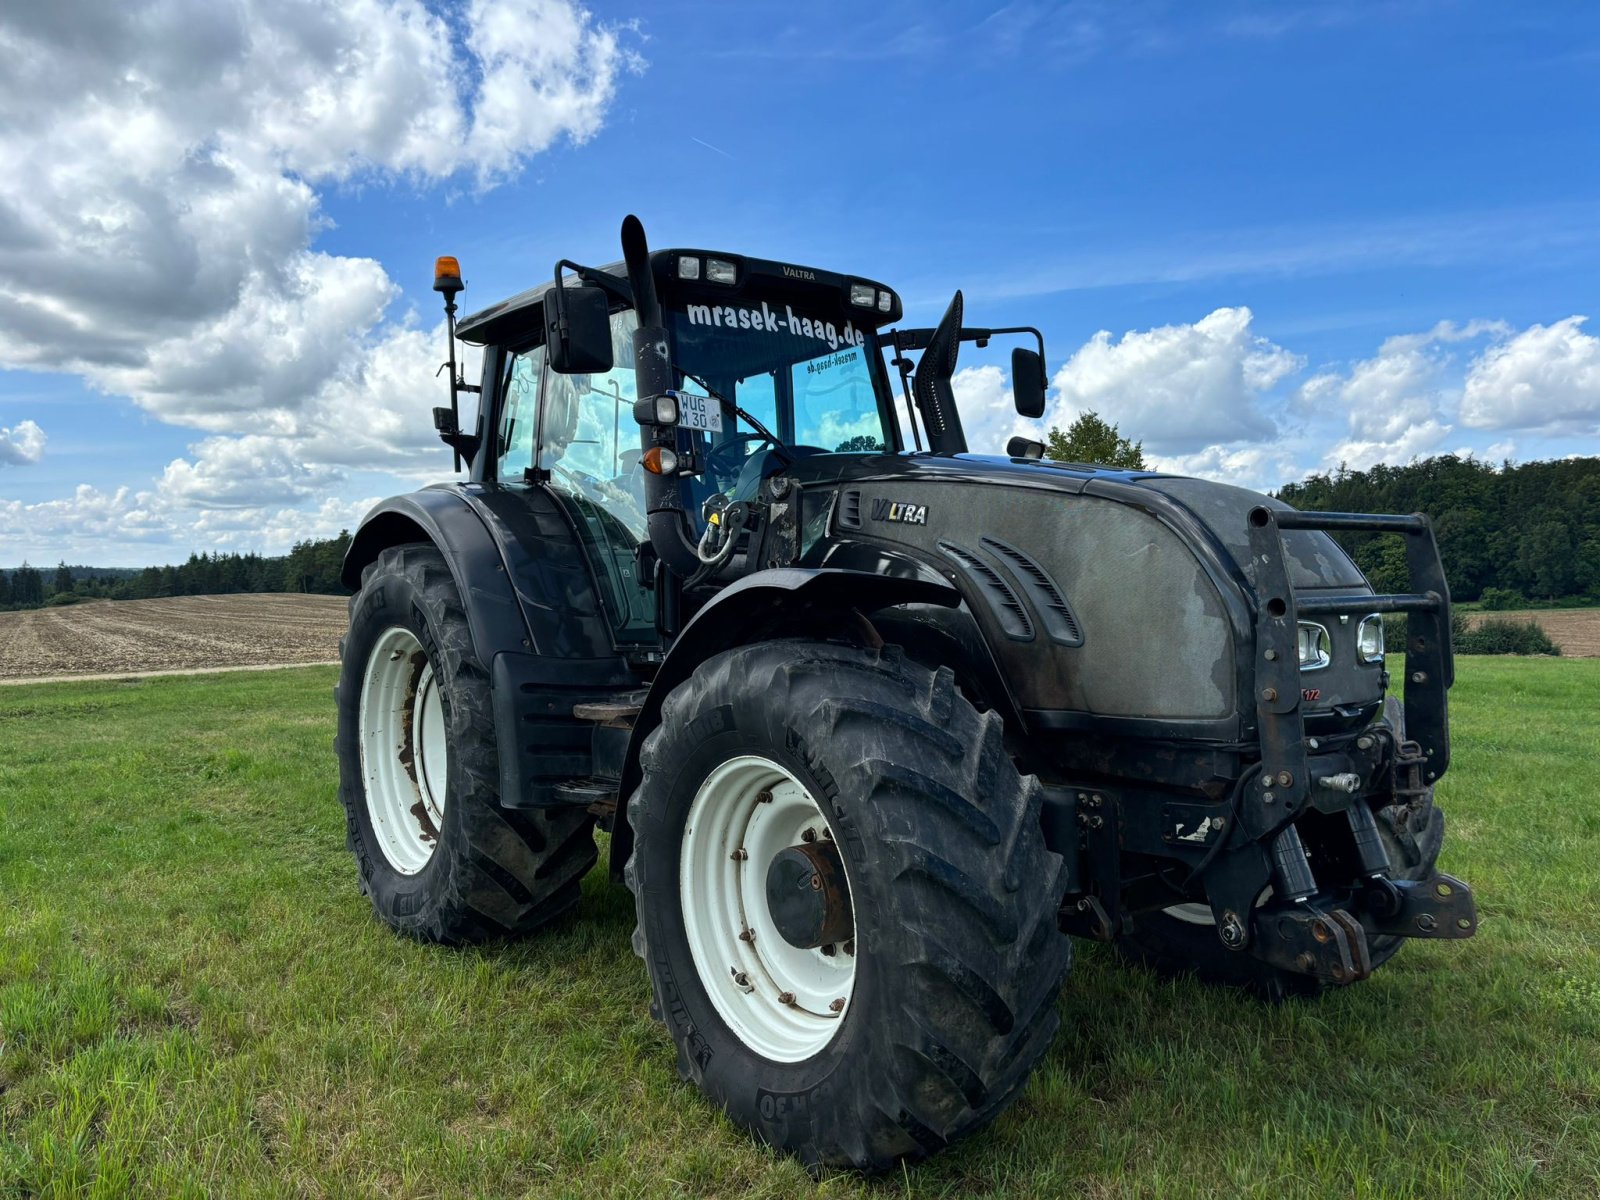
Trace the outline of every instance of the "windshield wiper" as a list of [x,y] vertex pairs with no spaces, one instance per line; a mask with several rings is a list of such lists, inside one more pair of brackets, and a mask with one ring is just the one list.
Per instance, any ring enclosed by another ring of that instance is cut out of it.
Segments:
[[792,463],[793,459],[785,443],[747,411],[719,393],[702,378],[681,368],[675,368],[685,378],[694,382],[703,388],[709,397],[719,402],[727,410],[744,419],[750,427],[767,439],[786,460]]

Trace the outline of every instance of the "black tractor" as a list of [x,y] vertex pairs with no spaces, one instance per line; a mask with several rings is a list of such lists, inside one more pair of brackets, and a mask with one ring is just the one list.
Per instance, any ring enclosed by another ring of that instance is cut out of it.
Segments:
[[[1044,412],[1043,341],[1034,330],[964,327],[960,293],[936,329],[904,329],[893,289],[856,276],[703,249],[652,251],[632,217],[622,224],[623,262],[595,269],[562,260],[551,282],[455,322],[460,268],[441,258],[435,278],[451,322],[451,403],[434,420],[468,478],[387,500],[365,518],[344,564],[353,597],[338,694],[341,794],[362,885],[383,921],[416,938],[457,944],[526,933],[575,907],[606,830],[611,873],[637,900],[635,942],[684,1075],[751,1133],[812,1165],[879,1169],[925,1156],[987,1122],[1015,1098],[1052,1040],[1074,935],[1111,943],[1135,961],[1277,996],[1360,982],[1411,938],[1467,938],[1478,920],[1469,888],[1435,868],[1444,828],[1432,794],[1449,761],[1446,697],[1452,678],[1448,589],[1426,517],[1297,512],[1266,496],[1201,480],[1044,460],[1040,443],[1014,438],[1004,456],[969,455],[951,386],[960,343],[1023,335],[1011,359],[1018,412]],[[1410,591],[1377,595],[1329,532],[1374,530],[1404,539]],[[1405,613],[1404,706],[1390,696],[1383,614]],[[481,385],[457,377],[455,338],[482,347]],[[460,392],[480,400],[470,430],[460,422]]]

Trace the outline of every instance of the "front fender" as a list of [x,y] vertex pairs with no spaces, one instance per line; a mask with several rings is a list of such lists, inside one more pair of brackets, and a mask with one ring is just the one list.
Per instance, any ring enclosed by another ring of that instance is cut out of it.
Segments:
[[632,730],[619,785],[619,815],[612,837],[611,869],[617,877],[631,852],[633,832],[625,819],[627,801],[640,782],[639,754],[644,740],[659,722],[664,698],[708,658],[724,650],[770,637],[839,628],[837,619],[853,610],[865,614],[894,605],[913,604],[953,607],[960,603],[960,594],[952,587],[929,579],[886,576],[839,569],[787,567],[756,572],[725,588],[695,614],[675,641],[655,677]]

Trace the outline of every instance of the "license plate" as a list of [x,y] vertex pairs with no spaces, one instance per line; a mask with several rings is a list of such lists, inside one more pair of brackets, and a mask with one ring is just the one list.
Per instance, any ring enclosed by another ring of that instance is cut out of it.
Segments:
[[721,406],[719,402],[711,398],[679,391],[680,418],[679,423],[682,428],[712,432],[721,432],[723,428]]

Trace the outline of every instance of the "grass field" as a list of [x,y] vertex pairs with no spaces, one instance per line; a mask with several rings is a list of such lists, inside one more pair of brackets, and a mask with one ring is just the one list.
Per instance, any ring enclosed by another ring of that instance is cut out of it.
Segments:
[[1368,983],[1313,1002],[1275,1006],[1122,967],[1099,947],[1086,947],[1061,999],[1062,1035],[1021,1101],[989,1130],[924,1166],[876,1183],[844,1174],[813,1183],[800,1168],[753,1145],[675,1077],[670,1043],[648,1016],[645,974],[630,952],[631,900],[596,873],[578,918],[530,942],[457,952],[400,941],[378,926],[357,889],[333,792],[331,668],[0,689],[0,1195],[744,1196],[1062,1196],[1595,1197],[1600,1188],[1600,662],[1462,660],[1455,701],[1456,762],[1440,793],[1452,820],[1444,867],[1475,884],[1484,921],[1475,942],[1413,944]]

